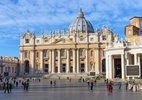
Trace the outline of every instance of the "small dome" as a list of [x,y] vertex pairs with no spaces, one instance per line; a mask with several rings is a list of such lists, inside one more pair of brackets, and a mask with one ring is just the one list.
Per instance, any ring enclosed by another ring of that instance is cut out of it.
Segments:
[[92,24],[87,20],[86,20],[82,11],[82,9],[80,9],[80,13],[79,11],[78,16],[76,20],[72,22],[72,23],[69,28],[69,32],[72,33],[75,31],[82,32],[87,32],[94,33],[94,30]]

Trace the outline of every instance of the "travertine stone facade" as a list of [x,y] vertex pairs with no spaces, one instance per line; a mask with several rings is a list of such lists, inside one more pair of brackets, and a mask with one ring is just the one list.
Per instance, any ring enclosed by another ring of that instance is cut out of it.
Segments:
[[4,75],[5,72],[8,72],[9,74],[9,76],[14,76],[18,75],[20,70],[19,67],[20,67],[19,64],[19,59],[16,57],[12,57],[0,56],[0,74],[3,75]]
[[64,30],[60,31],[60,29],[58,32],[52,31],[48,34],[43,33],[42,32],[40,36],[36,36],[28,30],[23,34],[21,35],[20,40],[20,62],[21,60],[20,73],[23,74],[27,73],[31,75],[35,73],[88,73],[91,69],[94,64],[96,74],[106,73],[105,72],[105,61],[104,50],[106,46],[104,46],[108,43],[117,42],[118,40],[118,35],[113,33],[111,29],[109,30],[104,26],[99,31],[97,28],[95,32],[92,26],[92,25],[89,21],[85,19],[84,15],[81,9],[76,20],[70,25],[69,30]]

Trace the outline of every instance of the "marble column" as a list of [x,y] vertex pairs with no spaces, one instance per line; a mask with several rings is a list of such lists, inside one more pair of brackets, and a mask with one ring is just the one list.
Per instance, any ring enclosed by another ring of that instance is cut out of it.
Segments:
[[77,72],[76,71],[76,49],[74,49],[73,52],[73,73]]
[[55,50],[53,48],[52,53],[52,73],[55,73]]
[[121,75],[123,80],[125,77],[125,72],[124,59],[124,54],[121,54]]
[[52,50],[49,50],[49,73],[53,72],[52,71]]
[[34,68],[35,64],[35,51],[33,49],[31,52],[31,65],[30,70],[30,74],[33,74],[34,72],[34,70],[35,66]]
[[62,72],[60,71],[61,67],[61,50],[59,48],[58,53],[58,73]]
[[106,57],[106,78],[109,78],[109,67],[108,63],[109,59],[108,61],[108,56],[107,53],[105,59]]
[[139,71],[141,77],[141,66],[140,59],[140,55],[138,55],[138,59]]
[[69,49],[67,49],[67,68],[66,73],[69,73],[70,69],[69,71],[70,65],[70,63],[69,65],[70,61],[69,58],[70,60],[69,55]]
[[[24,52],[22,51],[24,50],[20,51],[20,70],[19,74],[22,75],[24,74],[24,63],[23,58]],[[1,70],[2,72],[2,69]]]
[[79,49],[77,49],[77,73],[79,73],[80,65],[80,60]]
[[40,50],[40,70],[43,74],[43,50]]
[[109,78],[112,79],[113,77],[112,78],[113,70],[112,59],[112,55],[109,55],[109,72],[110,70],[109,74]]
[[137,54],[134,54],[134,64],[137,65]]
[[88,64],[89,66],[88,61],[89,63],[88,58],[89,55],[88,54],[88,49],[86,49],[86,60],[85,71],[87,74],[88,70]]

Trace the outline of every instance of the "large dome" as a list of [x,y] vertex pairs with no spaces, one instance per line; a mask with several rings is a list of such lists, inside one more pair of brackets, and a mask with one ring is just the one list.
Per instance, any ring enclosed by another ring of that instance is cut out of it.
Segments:
[[69,28],[69,32],[72,33],[76,31],[77,32],[84,32],[82,33],[87,32],[94,33],[94,30],[92,24],[87,20],[86,20],[82,11],[82,9],[80,9],[80,13],[79,11],[78,16],[76,20],[72,22],[72,23]]

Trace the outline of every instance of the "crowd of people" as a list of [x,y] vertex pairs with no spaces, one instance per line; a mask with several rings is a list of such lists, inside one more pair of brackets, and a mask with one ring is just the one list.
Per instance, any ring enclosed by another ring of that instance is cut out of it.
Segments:
[[1,78],[0,85],[0,89],[5,91],[3,92],[6,93],[11,93],[13,88],[23,87],[23,89],[28,91],[29,83],[29,79],[27,79],[27,80],[23,78],[21,81],[21,79],[19,80],[20,79],[10,78],[3,78],[2,80]]
[[[0,85],[1,89],[5,90],[4,91],[4,93],[11,93],[13,88],[18,88],[19,86],[23,88],[23,90],[28,91],[29,85],[29,79],[25,79],[23,78],[22,80],[11,78],[12,79],[8,79],[4,78],[6,79],[1,80]],[[141,89],[140,90],[141,85],[134,84],[136,83],[133,81],[129,82],[131,81],[124,83],[123,84],[124,85],[125,85],[125,89],[131,91],[140,91]],[[92,92],[93,91],[93,87],[98,85],[96,85],[97,83],[97,79],[86,79],[81,77],[78,82],[80,82],[87,83],[88,85],[88,90],[89,88]],[[114,85],[116,88],[116,82],[114,83],[113,81],[106,79],[105,78],[104,82],[106,86],[107,90],[108,93],[112,93],[113,91]],[[50,84],[51,88],[53,85],[55,88],[56,84],[56,79],[52,79],[54,80],[50,80]],[[122,83],[120,81],[117,83],[118,89],[119,90],[121,90],[122,86]],[[67,77],[67,79],[70,83],[72,79],[71,78],[71,77]],[[39,82],[42,80],[38,79]],[[35,81],[35,79],[32,80]],[[60,78],[59,79],[60,81]]]

